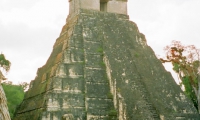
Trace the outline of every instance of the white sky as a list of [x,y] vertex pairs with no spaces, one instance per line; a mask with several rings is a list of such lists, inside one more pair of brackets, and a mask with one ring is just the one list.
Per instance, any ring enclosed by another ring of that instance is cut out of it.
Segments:
[[[36,75],[37,69],[45,64],[52,50],[54,42],[58,38],[63,25],[64,25],[68,14],[68,0],[0,0],[0,52],[3,52],[6,56],[6,58],[10,60],[12,64],[10,72],[6,76],[7,78],[15,83],[18,83],[24,81],[28,82],[34,79]],[[172,40],[178,40],[187,45],[191,44],[195,45],[200,48],[199,40],[200,36],[200,6],[200,0],[129,0],[128,5],[128,10],[131,20],[135,22],[138,26],[140,31],[145,35],[149,46],[151,46],[157,55],[164,55],[163,47],[170,44]]]

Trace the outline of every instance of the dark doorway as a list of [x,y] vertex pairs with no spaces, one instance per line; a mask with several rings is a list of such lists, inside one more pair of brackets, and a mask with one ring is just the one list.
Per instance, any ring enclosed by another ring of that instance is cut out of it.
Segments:
[[107,0],[100,0],[100,11],[107,12]]

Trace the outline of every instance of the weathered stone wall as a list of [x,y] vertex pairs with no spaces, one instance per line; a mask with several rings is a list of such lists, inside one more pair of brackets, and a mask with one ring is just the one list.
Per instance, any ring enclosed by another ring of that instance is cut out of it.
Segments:
[[99,12],[100,8],[100,4],[99,0],[70,0],[69,3],[69,14],[77,14],[78,13],[80,9],[85,9],[98,10]]
[[62,29],[60,36],[56,41],[52,52],[46,64],[38,70],[36,78],[31,83],[30,88],[27,92],[21,105],[19,106],[14,120],[72,120],[138,120],[151,119],[174,120],[178,119],[189,120],[198,120],[199,118],[197,112],[189,99],[186,98],[181,90],[174,81],[170,73],[166,72],[160,61],[156,57],[153,51],[146,43],[144,35],[140,33],[135,23],[129,21],[127,15],[108,13],[84,9],[80,9],[78,14],[72,17],[68,17],[66,25]]
[[[1,84],[1,81],[0,83],[0,120],[11,120],[7,105],[7,101],[6,96],[4,92],[3,88]],[[0,76],[1,78],[2,76],[0,74]],[[1,70],[0,72],[1,73]]]
[[107,4],[107,12],[114,13],[123,14],[127,14],[127,2],[125,1],[120,0],[122,1],[116,1],[112,0],[114,1],[109,1]]

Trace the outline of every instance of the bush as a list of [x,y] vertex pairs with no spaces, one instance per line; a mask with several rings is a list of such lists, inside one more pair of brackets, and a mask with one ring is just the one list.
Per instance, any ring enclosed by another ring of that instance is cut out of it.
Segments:
[[8,108],[9,109],[10,117],[13,118],[15,110],[17,107],[22,101],[24,97],[24,92],[23,87],[19,85],[15,85],[6,83],[2,83],[2,86],[6,95]]

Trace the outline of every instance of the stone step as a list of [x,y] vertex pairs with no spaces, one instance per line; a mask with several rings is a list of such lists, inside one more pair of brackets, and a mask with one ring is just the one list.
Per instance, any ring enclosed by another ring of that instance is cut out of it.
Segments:
[[155,119],[158,119],[159,120],[160,118],[156,111],[156,109],[154,108],[152,103],[149,103],[152,101],[150,101],[148,93],[144,86],[140,81],[139,83],[140,80],[136,83],[139,90],[142,94],[143,101],[144,100],[147,102],[146,105],[147,106],[149,111],[152,113],[152,117]]

